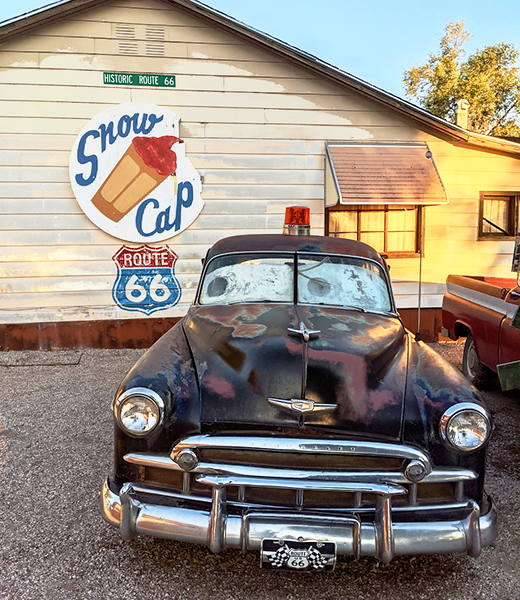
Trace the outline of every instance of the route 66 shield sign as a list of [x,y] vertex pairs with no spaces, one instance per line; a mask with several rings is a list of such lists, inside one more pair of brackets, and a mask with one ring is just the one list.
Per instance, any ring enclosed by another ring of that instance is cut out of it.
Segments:
[[154,247],[145,245],[137,247],[122,246],[112,258],[117,266],[118,272],[112,293],[115,303],[125,310],[142,312],[148,315],[154,312],[172,307],[179,302],[181,295],[181,288],[174,272],[174,266],[178,257],[168,246]]

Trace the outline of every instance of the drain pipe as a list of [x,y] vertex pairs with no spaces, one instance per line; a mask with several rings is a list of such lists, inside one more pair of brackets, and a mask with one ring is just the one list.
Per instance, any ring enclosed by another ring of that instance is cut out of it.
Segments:
[[420,326],[421,328],[421,307],[422,285],[422,271],[423,249],[423,211],[424,207],[420,206],[419,211],[420,209],[419,244],[419,260],[419,271],[418,294],[418,307],[417,326],[417,330],[415,336],[416,342],[421,340]]

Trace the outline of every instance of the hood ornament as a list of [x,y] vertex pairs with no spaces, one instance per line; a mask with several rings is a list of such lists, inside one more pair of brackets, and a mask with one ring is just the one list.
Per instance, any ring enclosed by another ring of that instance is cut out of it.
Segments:
[[288,328],[289,333],[292,335],[302,336],[306,343],[311,339],[316,339],[322,331],[318,330],[309,330],[303,322],[300,322],[299,329]]
[[301,399],[288,399],[268,398],[268,402],[272,405],[283,410],[300,414],[323,412],[332,412],[337,408],[337,404],[324,404],[315,402],[311,400]]

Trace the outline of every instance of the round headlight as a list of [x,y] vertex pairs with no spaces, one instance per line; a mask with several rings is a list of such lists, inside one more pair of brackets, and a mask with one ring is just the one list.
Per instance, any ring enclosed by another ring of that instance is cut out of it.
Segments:
[[460,403],[449,408],[444,414],[441,420],[440,431],[442,438],[452,446],[459,450],[468,452],[476,450],[482,446],[487,440],[491,432],[491,425],[489,417],[486,411],[478,405],[469,403]]
[[135,436],[141,436],[146,435],[153,431],[162,421],[164,412],[164,403],[161,397],[157,393],[145,388],[133,388],[122,393],[116,400],[114,407],[116,419],[125,432]]

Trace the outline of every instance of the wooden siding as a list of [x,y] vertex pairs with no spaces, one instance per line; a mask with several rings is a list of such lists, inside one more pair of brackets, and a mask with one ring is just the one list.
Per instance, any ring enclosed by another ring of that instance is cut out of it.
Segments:
[[[68,159],[75,137],[89,119],[110,106],[127,102],[145,102],[161,106],[181,116],[180,135],[186,142],[186,154],[203,178],[204,211],[190,228],[166,242],[179,257],[175,270],[184,290],[180,304],[158,314],[166,319],[183,315],[197,288],[202,258],[210,245],[225,235],[281,231],[285,206],[295,203],[311,206],[313,232],[324,232],[324,141],[424,141],[430,146],[450,200],[449,206],[426,208],[423,306],[440,307],[445,278],[450,272],[507,276],[513,242],[477,242],[478,199],[480,190],[520,190],[520,160],[452,145],[416,128],[403,117],[290,63],[277,55],[158,0],[113,0],[104,6],[84,12],[6,42],[0,50],[0,320],[4,324],[135,319],[136,313],[120,310],[111,297],[117,269],[111,257],[125,243],[106,234],[88,221],[74,199],[68,177]],[[177,84],[175,89],[134,88],[102,85],[103,71],[176,74]],[[417,307],[418,259],[394,259],[390,261],[399,307]]]

